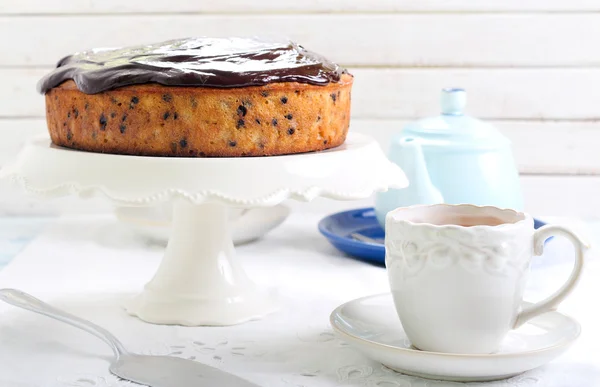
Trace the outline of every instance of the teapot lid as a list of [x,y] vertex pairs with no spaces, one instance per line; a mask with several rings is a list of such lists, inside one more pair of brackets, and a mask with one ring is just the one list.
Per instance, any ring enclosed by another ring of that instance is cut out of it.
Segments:
[[441,141],[445,145],[452,143],[456,143],[468,147],[491,146],[495,147],[507,145],[510,141],[504,136],[493,126],[479,119],[465,114],[465,110],[467,99],[466,91],[461,88],[445,88],[441,90],[440,101],[441,114],[437,116],[422,119],[408,124],[402,131],[402,136],[408,135],[422,138],[427,142],[434,142]]

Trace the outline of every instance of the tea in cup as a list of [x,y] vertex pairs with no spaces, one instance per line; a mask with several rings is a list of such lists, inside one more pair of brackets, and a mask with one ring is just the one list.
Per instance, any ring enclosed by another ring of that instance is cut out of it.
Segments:
[[[551,225],[535,230],[532,216],[525,213],[488,206],[438,204],[397,208],[386,215],[386,266],[395,307],[404,329],[413,346],[421,350],[450,353],[481,354],[496,352],[508,331],[541,314],[555,309],[574,288],[580,277],[586,249],[585,243],[566,227]],[[576,248],[576,261],[569,279],[557,292],[540,302],[524,308],[522,301],[532,256],[541,255],[547,238],[554,235],[566,237]]]

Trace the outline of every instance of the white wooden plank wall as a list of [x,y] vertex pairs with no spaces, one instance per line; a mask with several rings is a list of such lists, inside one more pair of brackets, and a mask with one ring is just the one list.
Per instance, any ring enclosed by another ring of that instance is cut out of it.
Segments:
[[[352,131],[372,134],[386,149],[390,135],[411,119],[436,114],[439,88],[460,85],[469,91],[469,113],[494,122],[513,142],[515,155],[521,172],[528,210],[537,214],[600,216],[600,93],[600,2],[593,0],[492,0],[481,2],[462,0],[303,0],[252,1],[238,0],[203,1],[186,0],[0,0],[0,166],[12,157],[27,137],[45,131],[43,98],[34,91],[36,83],[61,57],[74,51],[95,47],[124,45],[197,35],[221,36],[240,35],[284,35],[349,67],[354,76]],[[97,202],[80,202],[74,199],[44,205],[24,198],[20,193],[0,182],[0,211],[23,212],[55,211],[70,207],[83,211],[98,209]],[[331,208],[331,204],[318,201],[308,209]]]

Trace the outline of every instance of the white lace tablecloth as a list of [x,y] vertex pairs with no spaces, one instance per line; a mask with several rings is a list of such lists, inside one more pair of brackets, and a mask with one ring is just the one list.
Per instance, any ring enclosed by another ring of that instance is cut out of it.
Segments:
[[[263,386],[316,386],[423,387],[456,386],[460,384],[427,380],[402,375],[389,370],[334,337],[328,323],[329,313],[341,303],[358,297],[388,291],[385,269],[344,257],[328,244],[315,228],[319,217],[294,214],[286,223],[259,242],[240,247],[237,251],[249,274],[256,282],[277,292],[283,301],[280,311],[262,320],[231,327],[187,327],[150,325],[127,315],[120,306],[123,300],[139,291],[154,273],[162,254],[162,247],[149,245],[109,216],[95,217],[63,218],[52,223],[0,273],[0,287],[16,287],[107,328],[118,336],[129,349],[143,353],[168,354],[189,358],[229,371]],[[0,387],[46,386],[53,387],[82,387],[135,386],[111,376],[107,370],[111,350],[93,336],[48,318],[0,304]],[[591,253],[582,283],[575,293],[560,309],[578,319],[583,327],[583,335],[567,354],[546,366],[508,380],[484,384],[488,386],[600,386],[600,267],[597,255]],[[560,240],[554,240],[547,246],[552,252],[536,260],[528,294],[530,300],[555,288],[568,275],[572,254]]]

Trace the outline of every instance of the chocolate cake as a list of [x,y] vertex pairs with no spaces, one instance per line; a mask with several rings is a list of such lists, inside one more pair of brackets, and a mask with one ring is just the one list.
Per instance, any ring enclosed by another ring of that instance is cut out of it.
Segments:
[[350,119],[350,97],[353,78],[345,69],[294,43],[241,38],[190,38],[142,46],[114,49],[99,49],[77,53],[60,60],[56,68],[39,82],[38,90],[45,95],[47,123],[52,142],[57,145],[87,151],[134,155],[192,157],[226,157],[278,155],[322,150],[340,145],[345,141]]

